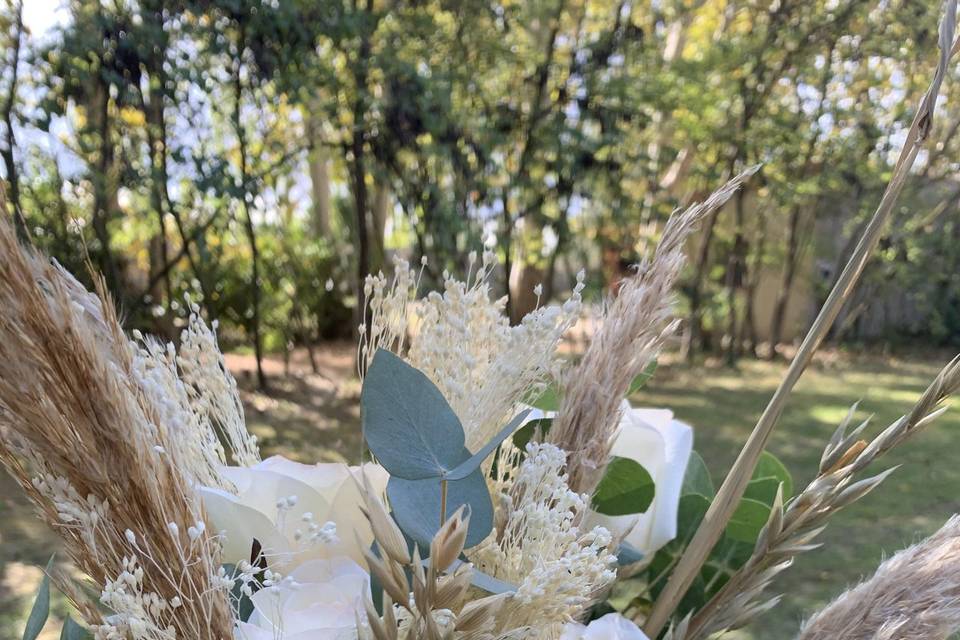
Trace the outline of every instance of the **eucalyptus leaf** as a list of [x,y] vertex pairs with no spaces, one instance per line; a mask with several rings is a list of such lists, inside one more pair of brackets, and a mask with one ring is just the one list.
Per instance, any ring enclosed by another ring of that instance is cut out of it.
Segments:
[[61,631],[60,640],[88,640],[93,637],[89,632],[68,616],[65,620]]
[[448,480],[458,480],[462,479],[480,467],[481,463],[508,437],[516,431],[530,412],[530,410],[525,410],[515,417],[498,433],[485,445],[470,457],[459,464],[443,476]]
[[[440,527],[441,515],[441,481],[437,478],[410,480],[392,476],[387,485],[387,492],[396,522],[403,532],[422,548],[428,548],[431,540]],[[483,541],[492,529],[493,519],[493,506],[482,470],[478,468],[461,480],[447,481],[446,518],[463,505],[470,505],[470,518],[465,547],[469,548]]]
[[366,374],[361,395],[362,419],[364,434],[368,447],[392,477],[415,480],[439,477],[465,460],[464,451],[465,436],[461,423],[439,390],[424,374],[389,351],[378,349]]
[[622,542],[619,546],[616,553],[617,561],[618,566],[625,566],[639,562],[644,559],[645,555],[641,552],[626,542]]
[[49,574],[53,565],[54,558],[52,555],[48,562],[33,605],[25,626],[23,636],[23,640],[35,640],[41,633],[49,615],[50,598],[49,579]]
[[[473,567],[471,570],[471,584],[492,595],[497,595],[503,593],[514,592],[517,590],[517,586],[493,577]],[[447,573],[451,573],[465,564],[462,560],[458,559],[447,569]],[[424,560],[424,566],[427,566],[429,560]]]
[[648,509],[653,500],[655,493],[654,481],[645,468],[637,462],[628,458],[613,456],[593,495],[592,502],[593,510],[604,515],[617,516],[643,513]]

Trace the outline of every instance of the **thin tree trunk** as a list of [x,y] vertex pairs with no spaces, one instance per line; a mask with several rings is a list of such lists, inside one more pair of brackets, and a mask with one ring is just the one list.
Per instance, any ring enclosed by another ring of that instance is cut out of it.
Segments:
[[750,268],[745,295],[746,303],[741,331],[740,342],[753,357],[757,357],[757,345],[758,341],[755,311],[756,296],[762,276],[762,269],[765,258],[767,231],[767,221],[765,213],[759,212],[758,227],[753,263]]
[[121,280],[115,259],[112,254],[108,224],[114,208],[112,202],[116,196],[112,191],[114,164],[114,151],[110,135],[109,109],[110,101],[109,87],[99,75],[97,81],[96,103],[93,109],[100,147],[93,180],[94,192],[94,209],[92,219],[92,226],[101,248],[100,266],[110,288],[121,301],[124,297],[121,289]]
[[378,180],[375,189],[373,205],[371,211],[371,235],[372,243],[371,270],[376,271],[382,269],[386,261],[385,233],[386,221],[389,214],[391,199],[390,187],[383,180]]
[[259,255],[255,229],[250,209],[250,197],[248,179],[246,133],[241,118],[242,92],[243,88],[241,76],[242,58],[245,48],[245,30],[241,23],[237,49],[234,73],[234,98],[233,123],[238,142],[240,165],[241,201],[244,217],[244,227],[251,254],[252,329],[258,382],[259,389],[265,391],[269,388],[263,366],[260,307],[261,303],[261,287],[259,269]]
[[702,331],[702,301],[703,289],[709,265],[709,256],[719,212],[716,208],[708,215],[697,254],[694,277],[690,287],[690,306],[687,324],[687,328],[682,345],[682,357],[687,363],[691,363],[700,344]]
[[[349,163],[354,201],[358,253],[357,257],[355,289],[357,293],[357,303],[355,311],[355,326],[369,330],[369,318],[363,303],[363,286],[371,266],[369,210],[369,197],[366,181],[366,163],[365,152],[366,132],[368,63],[372,52],[369,33],[365,32],[361,38],[357,63],[353,65],[356,95],[353,102],[353,121],[354,127],[350,142],[350,149],[353,160]],[[373,7],[373,0],[367,0],[364,11],[371,17]]]
[[2,116],[6,131],[5,147],[2,152],[9,185],[9,200],[12,206],[16,233],[21,242],[30,243],[29,235],[25,218],[23,212],[20,193],[19,177],[15,161],[14,152],[17,143],[13,126],[13,110],[17,97],[18,74],[24,28],[23,19],[23,0],[19,0],[16,6],[14,15],[15,27],[15,35],[12,47],[11,74],[10,81],[2,109]]
[[311,115],[311,121],[308,130],[311,149],[308,160],[311,184],[312,204],[312,217],[314,234],[319,237],[330,238],[332,230],[331,219],[330,178],[330,160],[328,151],[321,143],[317,131],[318,125],[315,121],[315,117]]
[[770,333],[770,346],[767,358],[771,360],[776,357],[777,349],[781,343],[787,307],[791,293],[798,260],[799,248],[799,226],[801,207],[795,204],[791,210],[788,221],[787,236],[787,251],[784,261],[780,284],[774,304]]

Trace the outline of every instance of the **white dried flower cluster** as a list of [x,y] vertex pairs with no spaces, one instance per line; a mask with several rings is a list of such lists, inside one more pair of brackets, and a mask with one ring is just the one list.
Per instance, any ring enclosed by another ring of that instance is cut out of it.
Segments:
[[34,488],[53,505],[57,513],[58,522],[63,526],[72,528],[95,556],[99,553],[97,539],[102,537],[102,524],[108,520],[109,504],[90,494],[85,498],[64,478],[42,473],[31,480]]
[[100,602],[114,613],[105,620],[106,623],[93,628],[95,640],[156,639],[176,639],[176,631],[172,624],[163,624],[163,620],[173,614],[174,610],[183,604],[177,596],[168,601],[158,594],[144,591],[143,587],[144,571],[136,556],[123,558],[123,570],[114,580],[108,580],[101,594]]
[[[480,569],[500,579],[519,584],[514,600],[518,605],[511,614],[514,619],[507,627],[537,622],[529,637],[550,637],[559,632],[559,625],[580,615],[592,602],[593,598],[616,579],[615,556],[610,552],[611,536],[605,528],[597,527],[587,532],[581,532],[579,523],[588,506],[586,497],[570,490],[565,472],[566,454],[554,445],[531,443],[526,448],[527,455],[508,490],[504,490],[507,483],[500,483],[500,510],[507,513],[501,530],[482,544],[471,556]],[[556,621],[558,626],[543,626],[543,620]]]
[[227,371],[213,330],[201,320],[197,306],[193,304],[188,324],[181,334],[179,353],[172,343],[162,343],[137,331],[132,332],[136,341],[131,346],[135,353],[132,363],[139,387],[159,414],[156,425],[169,433],[157,434],[157,441],[167,443],[165,447],[155,446],[155,453],[172,456],[176,464],[191,480],[206,485],[229,487],[229,483],[217,470],[227,463],[228,456],[221,443],[221,438],[229,445],[231,458],[240,465],[249,466],[259,461],[259,453],[255,436],[250,435],[245,428],[242,406],[235,381]]
[[369,324],[360,324],[358,350],[359,373],[362,380],[377,350],[381,348],[399,353],[403,350],[408,328],[408,316],[411,303],[415,300],[421,274],[411,269],[408,262],[398,257],[394,257],[394,275],[390,280],[381,272],[376,275],[367,275],[364,283],[363,296],[363,305],[369,317]]
[[442,292],[431,292],[415,306],[415,323],[410,322],[411,303],[415,295],[418,278],[405,262],[397,261],[394,279],[390,287],[383,275],[367,279],[366,291],[371,320],[369,332],[361,341],[361,355],[368,363],[377,347],[402,352],[407,333],[411,333],[407,360],[436,384],[463,424],[467,449],[474,450],[486,443],[515,411],[519,402],[544,382],[549,374],[558,374],[560,365],[556,348],[565,333],[574,325],[580,314],[584,274],[579,272],[571,297],[563,304],[538,308],[524,317],[519,325],[511,326],[505,311],[505,298],[492,299],[489,278],[496,264],[494,253],[485,251],[478,266],[475,252],[469,255],[467,278],[461,281],[445,271]]
[[198,306],[191,303],[191,313],[187,326],[181,334],[181,341],[177,357],[177,362],[182,380],[186,386],[191,405],[195,411],[205,417],[219,432],[230,446],[232,462],[242,466],[251,466],[261,460],[256,436],[249,433],[246,428],[243,409],[236,382],[228,370],[217,342],[215,331],[218,326],[215,320],[210,327],[201,320]]

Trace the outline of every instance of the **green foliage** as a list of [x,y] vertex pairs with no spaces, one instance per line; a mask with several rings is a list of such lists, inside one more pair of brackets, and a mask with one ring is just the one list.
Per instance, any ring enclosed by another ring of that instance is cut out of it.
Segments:
[[612,516],[616,516],[643,513],[648,509],[653,500],[655,491],[654,481],[646,469],[634,460],[617,456],[613,456],[609,462],[603,477],[597,486],[592,497],[592,508],[599,513]]
[[[682,601],[678,612],[680,616],[705,604],[726,582],[733,573],[749,559],[757,539],[768,518],[777,489],[782,483],[784,499],[792,492],[792,478],[781,462],[769,452],[764,452],[748,486],[745,496],[740,502],[723,535]],[[664,587],[669,569],[680,556],[702,521],[715,494],[713,482],[701,456],[693,451],[685,474],[678,512],[677,538],[658,551],[640,579],[629,584],[626,595],[619,598],[620,607],[626,606],[624,600],[632,606],[648,607]]]

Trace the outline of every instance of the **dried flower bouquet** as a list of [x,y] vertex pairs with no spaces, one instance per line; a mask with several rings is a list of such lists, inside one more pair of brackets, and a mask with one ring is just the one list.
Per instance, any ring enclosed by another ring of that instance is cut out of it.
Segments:
[[[851,429],[853,408],[827,445],[813,481],[797,492],[786,468],[763,448],[787,397],[854,286],[931,127],[936,97],[955,49],[956,0],[948,0],[940,33],[941,56],[877,212],[731,472],[717,491],[693,445],[692,430],[664,410],[633,408],[624,400],[650,377],[663,343],[675,330],[672,292],[684,262],[684,243],[702,218],[723,204],[757,170],[750,167],[704,201],[672,216],[656,249],[604,310],[602,324],[582,359],[574,366],[557,355],[558,344],[580,313],[582,277],[564,304],[539,308],[512,327],[489,287],[494,255],[472,256],[465,281],[446,274],[442,289],[420,297],[418,271],[398,260],[392,277],[369,277],[363,289],[368,316],[358,348],[365,464],[307,464],[274,457],[262,461],[256,439],[247,432],[235,383],[226,368],[214,333],[194,307],[177,349],[136,333],[126,336],[102,284],[89,293],[68,272],[18,242],[8,220],[0,223],[0,459],[62,541],[84,584],[53,574],[83,620],[65,622],[61,638],[176,640],[459,639],[647,639],[697,640],[741,626],[778,603],[766,590],[797,555],[809,551],[833,514],[872,491],[890,472],[868,475],[872,463],[933,422],[960,384],[960,360],[951,361],[903,417],[870,438],[866,421]],[[960,628],[960,525],[954,517],[936,535],[885,562],[875,575],[811,617],[799,632],[799,638],[945,638]],[[46,622],[50,584],[45,578],[23,638],[35,640]]]

